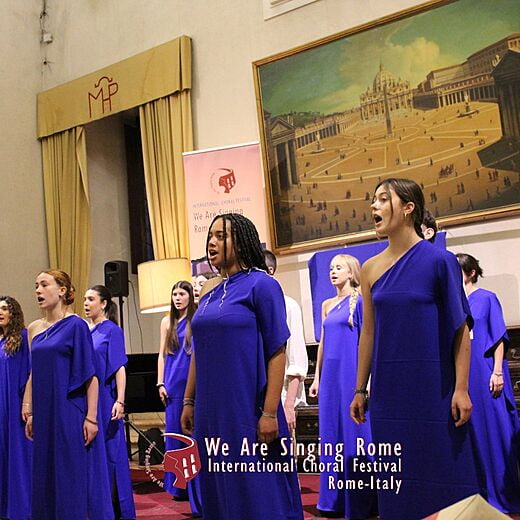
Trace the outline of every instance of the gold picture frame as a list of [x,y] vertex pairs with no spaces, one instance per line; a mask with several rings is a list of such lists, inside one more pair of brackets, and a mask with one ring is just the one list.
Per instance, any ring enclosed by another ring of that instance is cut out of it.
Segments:
[[520,213],[520,96],[518,84],[520,73],[520,3],[515,0],[435,0],[255,62],[253,68],[265,174],[272,248],[278,253],[290,253],[375,238],[369,206],[373,191],[379,180],[389,177],[408,177],[422,185],[427,205],[443,227],[464,223],[511,216]]

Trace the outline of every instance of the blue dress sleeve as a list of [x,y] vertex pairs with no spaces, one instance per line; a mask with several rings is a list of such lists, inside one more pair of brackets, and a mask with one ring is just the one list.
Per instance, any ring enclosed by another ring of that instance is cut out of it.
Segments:
[[358,344],[359,342],[363,320],[363,303],[361,293],[358,297],[358,300],[356,304],[356,309],[355,309],[353,317],[354,325],[356,327],[358,339]]
[[106,379],[103,383],[107,383],[110,378],[114,376],[117,371],[128,362],[128,359],[125,351],[124,334],[122,329],[118,326],[114,324],[114,325],[111,329],[108,345],[107,361],[107,365],[105,373]]
[[499,342],[503,339],[504,345],[504,356],[509,346],[509,339],[501,305],[497,297],[493,292],[488,292],[489,297],[488,300],[489,304],[488,315],[488,326],[487,337],[485,341],[484,354],[485,357],[492,357]]
[[286,342],[290,336],[290,334],[287,324],[285,304],[282,289],[277,281],[265,273],[259,273],[257,280],[253,288],[253,304],[259,330],[263,340],[264,356],[266,360],[270,359]]
[[439,309],[441,321],[441,329],[446,335],[445,337],[450,347],[452,346],[455,334],[462,325],[466,321],[471,330],[473,327],[473,320],[468,302],[463,285],[462,270],[456,258],[452,253],[445,251],[441,251],[441,255],[437,267],[437,282],[439,302]]
[[20,348],[19,354],[20,358],[18,387],[20,395],[23,395],[27,381],[29,377],[31,370],[30,350],[29,350],[27,330],[25,327],[22,331],[22,342]]
[[72,343],[71,348],[72,352],[72,356],[69,379],[68,392],[70,394],[79,389],[92,377],[95,375],[94,356],[94,349],[90,331],[86,323],[78,317],[71,326],[73,327],[72,336]]

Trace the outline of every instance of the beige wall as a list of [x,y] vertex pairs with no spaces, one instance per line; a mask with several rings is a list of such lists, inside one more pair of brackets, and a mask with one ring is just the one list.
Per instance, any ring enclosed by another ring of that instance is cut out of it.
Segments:
[[34,280],[38,271],[48,267],[48,262],[43,202],[40,146],[35,136],[36,122],[36,94],[42,87],[42,69],[39,38],[39,10],[41,2],[36,0],[7,0],[2,3],[2,15],[0,19],[0,46],[2,54],[2,71],[0,75],[0,152],[1,156],[0,189],[0,293],[12,295],[21,302],[28,322],[39,316],[34,295]]
[[104,284],[104,263],[114,260],[123,260],[129,262],[129,275],[132,283],[129,293],[129,297],[124,299],[123,318],[127,350],[128,353],[154,352],[159,348],[160,315],[144,315],[139,313],[139,304],[137,290],[137,277],[131,274],[129,224],[124,126],[125,114],[105,118],[86,126],[87,156],[89,179],[89,191],[92,203],[92,253],[90,279],[90,285]]
[[[125,58],[183,34],[193,37],[194,63],[194,88],[193,93],[195,144],[198,149],[258,140],[259,136],[251,62],[255,60],[297,46],[419,3],[415,0],[320,0],[284,15],[264,21],[261,0],[200,0],[193,2],[178,0],[127,0],[119,2],[72,0],[48,0],[48,28],[54,35],[54,42],[47,47],[47,56],[52,65],[45,68],[42,88],[49,88]],[[520,251],[519,218],[450,230],[449,247],[455,251],[464,249],[480,257],[486,272],[485,286],[497,291],[504,303],[508,324],[520,324],[519,272],[514,258]],[[9,183],[16,184],[16,175],[22,175],[27,185],[33,186],[31,209],[16,209],[16,215],[35,223],[27,241],[35,243],[33,265],[44,253],[39,157],[30,161],[32,178],[27,167],[17,166],[8,176]],[[293,255],[281,259],[279,277],[287,292],[302,302],[307,325],[307,339],[311,340],[312,324],[306,262],[310,255]],[[98,229],[109,209],[117,216],[114,225],[116,232],[123,234],[126,225],[122,201],[117,208],[107,207],[100,197],[108,195],[101,189],[104,178],[101,172],[121,167],[107,162],[94,166],[92,156],[91,167],[100,171],[91,178],[92,187],[96,182],[100,198],[93,197],[94,235],[104,236],[105,231]],[[28,96],[26,104],[28,123],[16,128],[22,139],[25,155],[38,154],[33,143],[34,125],[34,97]],[[92,266],[97,273],[106,252],[128,254],[122,236],[116,244],[96,244],[95,254],[100,263]],[[36,33],[34,48],[25,55],[23,45],[13,50],[12,56],[18,64],[38,61]],[[90,155],[96,134],[88,129],[87,138]],[[20,68],[13,72],[12,89],[24,70]],[[111,179],[113,189],[121,189],[120,179]],[[15,164],[21,154],[11,153],[10,161]],[[23,281],[14,281],[13,288],[20,289]],[[9,0],[14,12],[19,2]],[[40,86],[34,73],[30,82]],[[105,156],[113,154],[111,150],[105,149]],[[151,339],[146,343],[155,344],[156,340]],[[12,13],[11,22],[18,18]],[[7,84],[2,91],[9,91]]]

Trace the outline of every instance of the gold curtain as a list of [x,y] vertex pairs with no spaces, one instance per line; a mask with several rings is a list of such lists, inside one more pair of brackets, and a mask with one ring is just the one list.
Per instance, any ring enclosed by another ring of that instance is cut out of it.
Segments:
[[140,106],[140,123],[148,207],[151,227],[155,260],[176,257],[190,258],[189,251],[188,225],[182,153],[193,149],[193,137],[191,107],[191,40],[187,38],[180,38],[178,49],[178,90],[168,96],[150,102]]
[[69,274],[76,289],[76,297],[74,309],[77,313],[82,309],[83,295],[87,287],[89,278],[91,247],[91,229],[88,190],[85,131],[83,127],[79,126],[42,139],[43,173],[46,216],[50,267],[64,270]]
[[156,260],[175,257],[189,257],[189,246],[186,201],[182,152],[191,151],[193,146],[191,111],[191,95],[189,90],[185,90],[140,106],[140,122],[147,197],[152,235],[154,254]]

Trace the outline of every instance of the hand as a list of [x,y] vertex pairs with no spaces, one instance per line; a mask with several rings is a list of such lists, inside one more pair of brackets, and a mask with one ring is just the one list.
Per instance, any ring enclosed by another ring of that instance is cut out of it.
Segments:
[[350,405],[350,416],[353,421],[358,425],[366,422],[366,418],[365,413],[367,406],[367,399],[365,395],[358,393],[356,393]]
[[494,373],[492,373],[492,374],[489,381],[489,389],[491,393],[494,398],[498,398],[501,394],[503,390],[504,385],[503,376],[502,374],[498,375]]
[[23,402],[22,405],[21,414],[23,422],[27,422],[29,416],[32,415],[32,403]]
[[95,438],[98,432],[98,425],[93,423],[92,421],[85,419],[83,426],[84,439],[85,441],[85,446],[88,446]]
[[287,403],[285,404],[284,405],[284,412],[289,429],[290,433],[296,429],[296,415],[294,407],[294,405]]
[[472,408],[472,404],[468,392],[460,390],[455,390],[452,399],[452,403],[451,408],[452,412],[452,416],[455,421],[455,426],[459,427],[469,421],[471,414]]
[[261,416],[258,422],[257,429],[257,434],[259,442],[270,443],[278,437],[278,423],[277,419],[265,416]]
[[165,387],[164,386],[160,386],[158,390],[159,392],[159,396],[164,406],[166,406],[169,397]]
[[309,396],[312,397],[318,397],[319,381],[315,379],[314,378],[313,382],[309,388]]
[[30,440],[33,441],[33,427],[32,429],[33,423],[33,419],[32,415],[31,415],[27,417],[27,418],[25,426],[25,433],[26,437]]
[[120,404],[120,401],[115,401],[113,407],[112,406],[111,419],[112,421],[116,421],[122,418],[123,418],[125,412],[123,411],[125,410],[124,405]]
[[180,418],[182,432],[187,435],[192,435],[194,427],[194,406],[185,405],[182,412],[181,419]]

